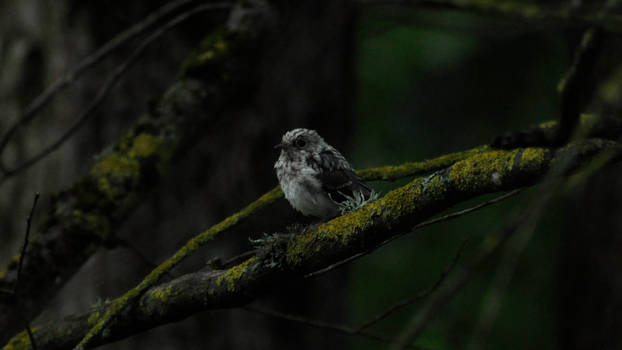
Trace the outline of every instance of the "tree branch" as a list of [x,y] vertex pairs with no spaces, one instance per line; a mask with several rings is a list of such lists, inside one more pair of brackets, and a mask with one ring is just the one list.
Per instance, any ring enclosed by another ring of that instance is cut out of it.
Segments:
[[[163,96],[156,111],[142,119],[113,145],[99,156],[87,175],[71,188],[53,197],[50,210],[41,227],[35,234],[23,265],[24,273],[20,280],[24,293],[19,297],[23,303],[19,311],[9,298],[0,297],[0,342],[4,343],[21,328],[18,321],[21,313],[30,319],[39,313],[45,304],[99,247],[106,244],[116,228],[127,218],[147,192],[156,187],[159,181],[185,152],[201,138],[232,99],[238,103],[249,97],[259,79],[258,75],[253,73],[254,59],[260,51],[261,42],[255,35],[260,33],[260,28],[254,33],[245,33],[223,30],[211,34],[212,40],[204,45],[201,50],[211,51],[210,59],[195,60],[189,59],[195,69],[209,65],[213,70],[209,77],[201,76],[201,80],[196,79],[195,71],[187,71]],[[9,289],[14,286],[19,254],[0,273],[0,289]]]
[[145,50],[150,45],[171,29],[197,14],[205,11],[221,9],[228,9],[232,5],[225,3],[211,3],[213,4],[199,5],[177,16],[157,29],[138,45],[132,52],[128,58],[115,68],[103,83],[94,97],[82,112],[78,116],[76,122],[62,135],[54,142],[46,147],[30,158],[11,169],[3,166],[4,175],[0,179],[0,185],[9,178],[32,166],[56,150],[63,144],[93,116],[96,109],[101,105],[108,93],[116,84],[130,67],[132,66]]
[[25,108],[17,122],[10,127],[0,140],[0,155],[10,140],[17,130],[31,122],[42,108],[46,106],[57,93],[74,82],[86,71],[122,45],[139,36],[155,24],[173,13],[180,8],[197,0],[179,0],[166,4],[140,21],[116,36],[94,52],[85,58],[72,69],[56,80],[51,84]]
[[451,213],[422,222],[416,225],[409,231],[391,237],[369,251],[361,252],[333,264],[320,270],[305,275],[305,278],[316,276],[330,271],[370,253],[376,249],[388,244],[394,240],[402,236],[413,232],[419,229],[430,225],[449,220],[465,215],[518,194],[522,189],[516,189],[500,196],[466,209]]
[[502,15],[532,22],[537,21],[544,23],[556,23],[586,25],[597,25],[607,30],[615,33],[619,33],[622,26],[622,19],[618,13],[600,13],[601,8],[595,8],[592,12],[584,11],[580,13],[569,11],[569,5],[565,4],[556,8],[552,8],[539,5],[535,3],[530,3],[515,1],[491,0],[358,0],[359,4],[367,6],[407,6],[421,8],[431,8],[452,9],[483,13],[493,15]]
[[[392,343],[392,339],[386,337],[375,333],[348,326],[334,324],[310,319],[296,315],[293,315],[255,306],[246,306],[242,309],[252,312],[280,319],[298,323],[320,329],[325,329],[334,331],[351,336],[359,336],[385,343]],[[424,350],[425,348],[413,346],[409,346],[406,348]]]
[[[502,262],[508,270],[503,271],[501,279],[507,282],[512,274],[511,268],[517,261],[519,255],[533,234],[537,220],[539,219],[550,200],[560,186],[561,182],[559,178],[577,166],[577,162],[583,155],[580,149],[575,149],[567,146],[565,153],[549,166],[544,175],[540,186],[543,190],[528,203],[517,217],[506,226],[496,243],[489,247],[482,247],[477,255],[468,268],[463,269],[451,276],[450,280],[442,286],[441,290],[428,300],[412,318],[397,340],[395,349],[402,349],[413,342],[429,323],[431,319],[468,281],[474,274],[474,270],[480,267],[508,241],[513,240],[514,244],[511,244],[510,254],[505,256]],[[592,158],[597,159],[602,158],[603,154],[607,154],[607,158],[611,160],[610,151],[601,151],[594,154]],[[621,156],[620,151],[616,151],[616,156]]]
[[[399,234],[450,206],[479,195],[527,186],[538,182],[551,166],[573,155],[569,170],[584,164],[601,151],[614,151],[617,155],[612,161],[619,159],[622,146],[615,142],[599,139],[591,139],[580,142],[575,142],[561,149],[533,148],[489,151],[474,155],[424,178],[418,178],[357,211],[334,219],[320,225],[312,230],[277,243],[270,254],[251,258],[240,264],[224,271],[201,271],[185,275],[174,280],[149,289],[134,303],[121,311],[107,328],[93,339],[93,346],[110,342],[162,324],[176,321],[203,310],[241,306],[252,300],[259,294],[272,288],[276,280],[281,284],[291,276],[302,276],[362,251],[372,249],[391,237]],[[41,349],[52,349],[72,347],[98,319],[98,310],[82,316],[72,318],[36,329],[35,333]],[[13,347],[25,342],[22,334],[10,341]]]
[[412,296],[403,299],[394,304],[382,312],[374,316],[366,321],[357,328],[357,332],[361,332],[379,322],[385,319],[393,313],[398,310],[419,300],[421,300],[427,297],[437,289],[457,264],[461,256],[463,251],[466,246],[467,240],[465,240],[461,245],[451,262],[445,269],[435,283],[427,289],[423,290]]
[[[30,274],[29,280],[38,282],[40,287],[52,282],[49,278],[45,278],[46,273],[61,274],[63,281],[71,276],[96,248],[104,244],[95,231],[99,227],[94,226],[81,228],[85,231],[85,236],[91,235],[94,240],[87,242],[73,241],[79,237],[70,235],[69,232],[61,233],[55,239],[69,246],[86,245],[84,250],[88,255],[75,257],[76,252],[69,249],[65,251],[56,251],[54,255],[59,261],[33,262],[32,269],[37,269],[43,277]],[[449,166],[457,161],[490,149],[488,146],[480,146],[465,151],[457,152],[424,161],[407,163],[397,166],[387,166],[363,170],[358,173],[367,181],[380,180],[390,181],[406,177],[424,174]],[[246,217],[255,214],[261,209],[282,197],[281,188],[277,186],[249,205],[245,211],[237,213],[228,219],[216,225],[224,230],[237,224]],[[76,200],[78,194],[83,193],[86,197],[97,196],[92,185],[85,185],[91,183],[95,180],[89,175],[70,190],[56,195],[52,206],[61,207],[67,202],[71,203]],[[106,207],[112,210],[104,212],[98,212],[98,216],[91,216],[91,221],[103,220],[107,222],[113,221],[112,214],[123,214],[122,208],[131,213],[132,206],[124,202],[123,198],[119,197],[114,201],[106,201]],[[192,91],[186,91],[185,83],[181,82],[166,95],[166,101],[179,108],[183,111],[191,106],[184,106],[187,96],[183,95]],[[148,129],[165,127],[165,125],[151,125],[143,121],[123,137],[120,143],[113,147],[113,152],[120,147],[121,142],[128,146],[135,142],[135,138],[142,135],[134,132],[143,128]],[[5,285],[9,286],[13,284],[12,273],[15,269],[18,256],[0,272],[0,286]],[[53,210],[45,221],[50,222],[57,222],[58,227],[71,222],[72,217]],[[32,252],[34,256],[47,254],[47,243],[37,245],[38,252]],[[12,302],[0,300],[0,310],[13,308]],[[35,298],[43,304],[48,296],[24,295],[24,299]],[[7,333],[0,332],[0,338],[11,335],[9,327],[5,329]],[[7,324],[11,323],[12,313],[5,313],[3,317],[8,319]],[[143,167],[139,166],[136,175],[148,178],[149,174],[140,175],[140,171]],[[127,193],[127,198],[132,198],[133,188],[138,188],[137,184]],[[78,208],[83,205],[87,207],[93,204],[83,203],[73,203]],[[167,162],[173,160],[161,160],[163,168],[167,168]],[[40,262],[47,270],[35,266]],[[192,140],[185,138],[182,140],[191,144]],[[49,230],[42,228],[40,235]],[[80,210],[77,214],[88,215]],[[0,317],[0,325],[4,322]],[[177,89],[182,90],[177,94]],[[176,105],[182,103],[181,107]]]
[[[16,281],[14,289],[14,296],[19,304],[19,292],[20,284],[19,284],[21,272],[22,270],[23,260],[26,255],[26,251],[29,243],[29,237],[31,225],[35,210],[40,194],[37,192],[35,195],[31,209],[29,214],[27,218],[27,222],[23,246],[21,252],[18,264],[17,272]],[[34,350],[38,350],[30,325],[30,320],[24,318],[24,323],[25,327],[31,346]]]

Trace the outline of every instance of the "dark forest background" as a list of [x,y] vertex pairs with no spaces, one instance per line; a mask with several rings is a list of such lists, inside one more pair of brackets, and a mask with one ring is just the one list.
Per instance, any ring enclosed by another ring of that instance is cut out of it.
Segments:
[[[278,155],[272,148],[284,132],[295,127],[315,128],[326,141],[340,149],[357,169],[422,160],[488,143],[498,134],[559,118],[558,84],[571,64],[574,51],[587,25],[581,21],[534,19],[497,12],[436,6],[329,1],[303,1],[297,4],[277,1],[277,26],[255,67],[261,81],[248,100],[232,105],[203,132],[199,142],[193,146],[115,234],[135,247],[101,247],[31,323],[35,325],[85,311],[123,293],[194,235],[243,207],[278,183],[272,167]],[[595,173],[589,179],[563,185],[545,210],[534,231],[524,242],[507,246],[464,287],[429,324],[415,344],[432,349],[523,349],[527,348],[564,349],[619,348],[621,294],[620,257],[622,220],[620,214],[622,184],[619,167],[612,166]],[[278,281],[272,292],[261,296],[250,305],[343,325],[357,325],[406,297],[432,286],[468,239],[458,265],[543,189],[536,188],[467,216],[421,229],[325,275],[310,279]],[[84,177],[99,154],[150,109],[179,76],[184,60],[228,14],[222,10],[196,15],[151,44],[74,136],[40,162],[0,182],[0,266],[5,266],[22,246],[27,217],[35,192],[42,193],[33,224],[45,216],[50,197]],[[0,135],[16,122],[24,108],[49,84],[124,29],[140,21],[167,1],[126,1],[22,0],[0,2]],[[388,344],[239,309],[200,312],[180,322],[161,326],[101,348],[112,349],[318,349],[386,349]],[[139,43],[138,39],[126,43],[83,74],[15,135],[2,153],[2,165],[11,168],[53,142],[73,124],[109,75]],[[281,199],[274,209],[241,225],[176,268],[175,275],[198,269],[215,257],[226,259],[248,249],[250,239],[295,222],[307,222]],[[395,338],[424,301],[404,307],[372,328],[379,333]],[[616,32],[607,34],[608,45],[601,65],[617,65],[615,58],[622,50]],[[393,182],[373,182],[371,186],[384,193],[411,180],[404,179]],[[567,3],[525,2],[560,12],[570,8]],[[477,198],[447,211],[467,208],[494,196]],[[576,6],[573,13],[591,10]]]

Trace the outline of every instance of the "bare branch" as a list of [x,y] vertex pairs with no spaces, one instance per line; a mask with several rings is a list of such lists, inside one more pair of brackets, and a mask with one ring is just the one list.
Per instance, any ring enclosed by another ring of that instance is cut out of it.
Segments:
[[[579,120],[580,115],[590,101],[595,91],[594,81],[592,81],[597,60],[602,50],[604,40],[602,30],[599,26],[594,25],[587,29],[584,34],[581,41],[575,52],[571,66],[562,79],[558,87],[560,98],[560,119],[556,143],[560,145],[568,141],[574,132]],[[617,0],[607,0],[603,9],[597,13],[596,18],[598,22],[603,21],[606,16],[617,7],[619,7]]]
[[516,195],[522,191],[522,189],[516,189],[504,194],[469,208],[455,212],[451,213],[426,221],[414,226],[412,230],[413,231],[430,225],[460,217],[466,215],[470,213],[507,199]]
[[[403,332],[401,336],[396,339],[394,349],[402,349],[408,346],[418,336],[434,314],[452,298],[472,277],[474,273],[486,263],[511,236],[515,233],[516,227],[510,227],[503,232],[500,236],[494,235],[490,237],[499,237],[495,239],[486,239],[487,244],[482,246],[474,259],[469,263],[467,268],[458,269],[446,280],[442,284],[413,317]],[[491,246],[489,242],[494,242],[495,244]]]
[[586,25],[598,25],[605,29],[615,33],[619,32],[622,25],[622,20],[618,14],[614,13],[601,13],[599,8],[591,9],[586,9],[589,11],[575,12],[569,11],[569,4],[563,3],[557,8],[551,8],[540,5],[536,3],[530,3],[517,1],[461,0],[357,0],[359,4],[365,6],[406,6],[420,8],[430,8],[453,9],[462,10],[494,15],[502,15],[532,22]]
[[385,319],[396,311],[417,301],[425,298],[435,291],[441,284],[457,264],[468,241],[466,239],[459,247],[457,252],[452,260],[442,273],[441,275],[433,285],[426,289],[421,291],[413,296],[402,299],[384,311],[374,316],[359,326],[356,330],[360,332],[372,326],[380,321]]
[[26,250],[29,242],[29,238],[31,223],[34,213],[40,194],[37,192],[35,195],[31,209],[29,214],[27,218],[27,223],[24,241],[21,252],[18,264],[16,280],[15,287],[15,294],[19,293],[18,292],[20,277],[22,269],[23,262],[26,254]]
[[178,0],[166,4],[147,16],[140,22],[122,32],[101,47],[93,53],[85,58],[72,69],[56,80],[49,86],[26,107],[17,122],[10,127],[0,140],[0,153],[1,155],[8,143],[17,130],[31,122],[42,108],[46,106],[57,93],[74,82],[86,71],[122,45],[140,35],[155,24],[171,14],[180,8],[197,0]]
[[135,62],[149,45],[150,45],[171,29],[187,20],[194,15],[207,11],[224,9],[228,9],[232,6],[227,3],[213,3],[211,4],[199,5],[179,15],[162,26],[158,28],[136,47],[129,57],[116,68],[102,85],[93,99],[79,115],[76,122],[58,139],[53,143],[42,150],[39,153],[12,169],[4,169],[4,175],[0,181],[0,184],[7,179],[30,167],[56,150],[64,143],[94,115],[93,113],[103,101],[109,92],[126,72]]
[[[252,306],[246,306],[241,308],[250,312],[264,315],[284,320],[295,322],[304,325],[320,329],[332,330],[344,334],[352,336],[359,336],[385,343],[392,343],[392,339],[372,332],[363,331],[353,327],[329,323],[311,319],[300,316],[280,312],[262,307]],[[408,346],[409,349],[424,349],[426,348],[415,346]]]
[[[27,218],[26,233],[25,231],[24,243],[21,252],[18,265],[15,288],[14,293],[19,303],[19,284],[23,261],[26,255],[26,251],[29,241],[29,237],[32,219],[34,215],[34,213],[40,194],[37,192],[35,195],[31,209]],[[23,316],[25,328],[29,338],[31,346],[34,350],[38,349],[31,329],[29,320],[24,317]]]

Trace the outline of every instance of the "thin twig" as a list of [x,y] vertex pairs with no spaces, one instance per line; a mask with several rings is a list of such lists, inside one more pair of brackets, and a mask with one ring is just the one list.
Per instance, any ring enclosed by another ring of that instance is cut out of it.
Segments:
[[31,209],[29,214],[27,218],[27,223],[24,241],[21,252],[18,264],[16,279],[15,286],[15,294],[17,295],[19,284],[24,258],[26,254],[26,250],[29,242],[29,234],[31,226],[31,223],[34,213],[40,194],[37,192],[35,195]]
[[569,11],[566,4],[557,8],[548,8],[531,2],[513,1],[466,0],[357,0],[355,3],[362,6],[400,6],[422,8],[456,9],[478,13],[500,15],[533,21],[550,23],[571,24],[599,25],[614,33],[619,33],[621,21],[619,16],[616,13],[599,16],[598,12],[590,9],[579,12]]
[[472,207],[445,215],[423,222],[419,224],[415,225],[411,231],[413,231],[436,223],[450,220],[470,213],[483,208],[490,205],[501,201],[520,193],[522,189],[515,189],[500,196]]
[[[360,331],[356,328],[348,326],[330,323],[311,319],[296,315],[288,314],[265,308],[254,306],[246,306],[241,309],[251,312],[298,323],[316,328],[330,330],[352,336],[361,336],[370,339],[386,343],[390,343],[393,341],[389,338],[372,332],[364,331]],[[418,346],[407,346],[411,349],[426,349]]]
[[115,242],[118,246],[126,249],[137,257],[145,265],[152,270],[158,266],[157,264],[153,262],[148,258],[134,245],[130,242],[124,239],[116,238]]
[[[115,238],[115,242],[118,246],[126,249],[136,256],[140,260],[151,270],[155,269],[158,265],[152,261],[145,255],[133,244],[125,239]],[[171,271],[166,271],[166,274],[172,279],[180,277]]]
[[497,267],[491,288],[488,294],[484,299],[483,310],[472,334],[470,343],[466,349],[478,349],[482,348],[488,335],[492,329],[497,314],[502,304],[505,293],[513,277],[521,255],[529,242],[535,233],[535,229],[537,218],[534,217],[523,224],[519,231],[512,239],[512,241],[507,243],[507,247],[502,255]]
[[402,349],[413,342],[421,333],[434,315],[468,282],[473,275],[475,270],[479,268],[502,246],[513,237],[525,244],[534,232],[537,221],[561,184],[560,176],[567,172],[573,160],[578,155],[575,153],[569,153],[548,170],[541,185],[543,189],[539,195],[534,197],[521,213],[512,222],[503,232],[499,241],[493,248],[483,248],[478,258],[474,259],[470,267],[454,274],[452,278],[446,283],[442,290],[432,296],[413,317],[397,339],[395,349]]
[[26,322],[25,326],[30,342],[31,346],[33,350],[38,350],[33,333],[30,326],[28,322]]
[[147,16],[140,22],[135,24],[110,40],[93,53],[86,57],[72,69],[56,80],[51,84],[26,107],[19,118],[8,130],[0,140],[0,155],[12,137],[18,129],[32,121],[39,111],[48,104],[55,95],[64,88],[72,84],[83,73],[92,66],[99,62],[105,57],[127,42],[140,35],[154,24],[158,22],[181,7],[197,0],[178,0],[166,4]]
[[515,232],[518,227],[517,225],[511,225],[503,231],[503,232],[493,245],[489,244],[491,240],[485,240],[475,258],[468,263],[466,268],[457,269],[423,305],[413,317],[401,335],[395,340],[393,349],[400,349],[407,348],[416,338],[428,323],[432,316],[466,284],[477,270],[483,266],[505,243]]
[[307,278],[319,275],[330,271],[368,254],[381,247],[406,234],[411,233],[416,230],[439,222],[446,221],[465,215],[513,196],[519,193],[522,189],[517,189],[500,196],[479,204],[473,207],[462,210],[429,220],[416,225],[408,232],[394,236],[384,241],[374,248],[367,251],[358,253],[324,268],[307,274],[303,277]]
[[496,244],[490,245],[489,240],[485,240],[480,251],[467,267],[456,272],[448,280],[421,308],[412,318],[401,334],[396,340],[394,349],[404,349],[418,337],[432,318],[473,276],[475,272],[483,266],[513,237],[527,235],[534,229],[537,220],[552,197],[559,184],[556,180],[568,167],[573,156],[569,156],[549,171],[541,186],[545,189],[540,195],[534,197],[531,202],[502,232]]
[[457,264],[467,244],[468,239],[463,241],[454,257],[448,266],[447,266],[433,285],[412,296],[402,299],[384,311],[372,317],[358,327],[356,332],[360,332],[368,328],[389,316],[396,311],[419,300],[424,299],[437,289]]
[[0,182],[24,170],[33,165],[57,149],[77,131],[89,118],[93,116],[92,112],[102,103],[107,94],[118,81],[129,67],[130,67],[148,46],[169,30],[183,22],[192,16],[205,11],[221,9],[227,9],[232,6],[227,3],[216,3],[197,6],[181,14],[157,29],[141,43],[136,48],[124,62],[116,68],[104,83],[92,101],[78,117],[76,122],[56,141],[41,151],[41,152],[27,160],[13,169],[7,169],[4,176]]
[[327,272],[331,271],[360,257],[366,255],[370,253],[370,251],[368,251],[364,252],[358,253],[338,262],[316,271],[309,273],[304,276],[304,278],[308,278],[323,274]]
[[[511,238],[515,236],[522,236],[535,228],[535,222],[544,209],[558,186],[555,186],[553,174],[558,174],[558,169],[549,171],[549,181],[544,183],[546,190],[540,195],[535,197],[530,204],[503,232],[497,244],[491,247],[484,246],[479,254],[467,268],[453,274],[453,278],[450,278],[439,291],[432,296],[411,319],[411,320],[397,339],[395,349],[404,349],[407,345],[412,343],[421,333],[434,315],[471,279],[475,271],[480,268]],[[561,168],[566,168],[567,164],[560,164]]]
[[[35,195],[31,209],[27,218],[26,233],[25,231],[24,241],[19,260],[17,270],[16,280],[13,294],[16,299],[18,298],[19,286],[20,278],[22,271],[22,267],[27,248],[29,241],[29,234],[34,213],[40,194],[37,192]],[[28,319],[22,315],[23,322],[29,338],[31,346],[35,350],[37,350],[37,347]]]

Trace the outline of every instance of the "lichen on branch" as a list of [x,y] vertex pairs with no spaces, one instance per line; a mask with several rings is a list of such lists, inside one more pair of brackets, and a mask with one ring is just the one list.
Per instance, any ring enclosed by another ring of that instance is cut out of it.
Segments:
[[[181,319],[201,310],[240,306],[250,301],[257,295],[274,287],[274,281],[286,282],[291,275],[302,276],[361,252],[370,250],[395,235],[400,234],[448,207],[483,194],[513,189],[537,183],[555,164],[572,156],[568,169],[576,169],[603,152],[611,152],[617,156],[608,158],[610,162],[619,160],[622,148],[618,142],[601,139],[590,139],[570,144],[562,149],[534,148],[525,148],[510,150],[491,150],[475,154],[427,176],[420,177],[355,211],[322,224],[311,230],[292,237],[275,249],[282,249],[278,266],[262,263],[259,257],[253,257],[225,271],[198,271],[151,288],[141,295],[138,303],[132,304],[111,323],[107,332],[100,335],[95,344],[101,344],[128,336],[134,332]],[[72,347],[85,333],[68,335],[55,332],[59,324],[38,327],[35,333],[42,349],[56,349],[59,343]],[[90,319],[88,314],[77,318],[65,320],[62,326],[73,330],[82,329],[80,325]],[[20,335],[11,342],[15,345],[23,343],[18,338],[24,335]]]

